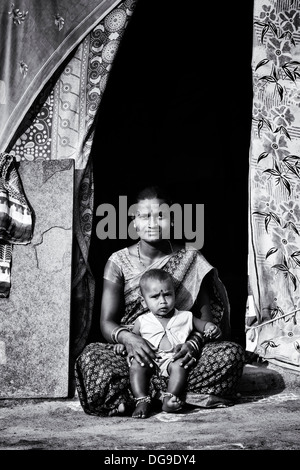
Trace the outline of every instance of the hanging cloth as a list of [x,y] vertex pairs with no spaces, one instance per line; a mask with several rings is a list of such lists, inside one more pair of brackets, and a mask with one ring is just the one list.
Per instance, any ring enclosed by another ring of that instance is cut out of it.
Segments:
[[265,360],[289,369],[300,372],[300,207],[299,202],[300,180],[300,158],[299,59],[298,39],[300,31],[300,20],[299,3],[291,0],[277,1],[255,0],[253,15],[253,52],[252,56],[253,88],[252,122],[249,167],[249,256],[248,260],[249,282],[249,311],[247,317],[247,349],[253,351]]
[[12,254],[12,244],[19,244],[25,245],[31,242],[32,236],[32,210],[25,196],[22,184],[16,165],[14,156],[6,153],[0,153],[0,297],[8,297],[10,290],[10,274]]

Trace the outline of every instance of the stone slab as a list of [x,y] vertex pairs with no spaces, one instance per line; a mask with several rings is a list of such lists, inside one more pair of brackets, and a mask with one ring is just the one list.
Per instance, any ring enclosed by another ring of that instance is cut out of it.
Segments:
[[34,234],[31,243],[27,245],[13,245],[11,272],[11,289],[9,298],[0,298],[0,398],[68,397],[69,380],[69,345],[71,282],[71,264],[73,220],[74,164],[73,159],[66,160],[21,162],[19,170],[25,193],[34,211],[35,217]]

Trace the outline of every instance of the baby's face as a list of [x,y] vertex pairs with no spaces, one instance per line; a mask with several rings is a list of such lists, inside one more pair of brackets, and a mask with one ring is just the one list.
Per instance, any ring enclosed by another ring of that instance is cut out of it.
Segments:
[[143,289],[143,296],[146,303],[149,309],[154,315],[161,316],[165,316],[174,308],[175,304],[175,294],[174,287],[171,281],[167,280],[162,281],[153,279],[149,279]]

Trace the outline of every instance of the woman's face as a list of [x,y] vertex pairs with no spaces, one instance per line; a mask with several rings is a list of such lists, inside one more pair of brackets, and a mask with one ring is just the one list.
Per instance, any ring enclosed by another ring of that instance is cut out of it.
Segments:
[[136,204],[135,227],[140,239],[147,241],[157,241],[170,238],[170,207],[161,199],[154,198],[152,199],[145,199]]

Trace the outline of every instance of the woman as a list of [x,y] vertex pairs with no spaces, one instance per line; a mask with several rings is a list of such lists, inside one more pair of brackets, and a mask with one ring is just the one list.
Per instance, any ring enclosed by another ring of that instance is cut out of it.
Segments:
[[[189,368],[186,392],[194,392],[202,398],[202,406],[206,407],[227,406],[233,404],[232,399],[243,371],[244,359],[244,349],[238,344],[229,341],[229,306],[226,291],[215,270],[206,260],[199,250],[170,239],[170,213],[165,209],[171,206],[168,196],[156,187],[149,187],[139,193],[136,203],[134,215],[134,225],[140,241],[112,254],[105,265],[100,321],[101,332],[108,343],[90,343],[76,360],[75,369],[76,384],[81,405],[86,413],[102,416],[120,414],[134,407],[134,401],[129,382],[129,360],[134,357],[140,364],[153,364],[155,357],[154,352],[144,339],[132,332],[130,328],[136,318],[148,309],[142,305],[139,287],[139,280],[144,271],[151,268],[162,268],[171,274],[174,280],[176,296],[176,308],[180,310],[192,310],[195,315],[205,320],[211,318],[222,330],[222,340],[202,342],[197,333],[193,332],[185,343],[178,346],[174,359],[182,358],[182,366]],[[167,388],[166,378],[153,375],[150,385],[150,395],[152,399],[158,398]],[[126,353],[123,357],[116,354],[113,349],[115,342],[125,345]],[[211,306],[208,313],[206,305]]]

